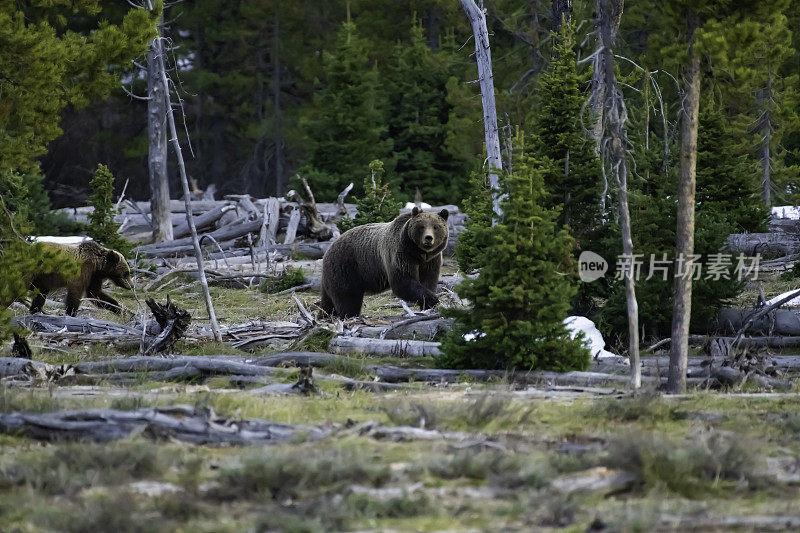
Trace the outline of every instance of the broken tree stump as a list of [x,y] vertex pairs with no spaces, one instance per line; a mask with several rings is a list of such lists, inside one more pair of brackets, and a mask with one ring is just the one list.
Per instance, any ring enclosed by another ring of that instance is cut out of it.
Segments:
[[177,340],[183,337],[191,321],[191,315],[185,310],[173,304],[168,295],[166,305],[159,304],[152,298],[147,298],[146,303],[151,310],[157,322],[161,329],[161,331],[155,339],[147,348],[143,350],[143,354],[146,355],[168,351],[173,347]]
[[26,338],[20,336],[16,333],[13,333],[14,342],[11,351],[12,357],[26,358],[28,359],[32,358],[32,351],[28,343]]

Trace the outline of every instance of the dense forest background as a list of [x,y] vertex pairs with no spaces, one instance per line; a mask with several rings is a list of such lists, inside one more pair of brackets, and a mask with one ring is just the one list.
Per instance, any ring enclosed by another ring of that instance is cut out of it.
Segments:
[[[179,115],[189,174],[202,189],[213,183],[220,193],[283,194],[298,171],[309,179],[320,200],[329,200],[351,180],[360,186],[372,159],[383,159],[387,177],[403,200],[412,197],[417,187],[426,202],[461,204],[469,174],[483,163],[483,127],[471,29],[458,1],[437,0],[307,0],[300,2],[285,0],[186,0],[165,6],[163,33],[171,42],[172,77],[184,108]],[[795,203],[800,132],[797,115],[797,79],[800,74],[800,0],[784,0],[720,9],[719,25],[737,27],[716,50],[712,41],[704,60],[698,187],[735,174],[741,185],[764,196],[765,161],[769,169],[770,204]],[[676,2],[627,1],[617,40],[618,71],[628,106],[634,189],[666,197],[670,184],[651,178],[652,173],[668,177],[675,158],[680,110],[680,64],[685,46],[675,35],[681,17],[670,16]],[[595,51],[593,3],[580,1],[486,0],[503,150],[510,154],[517,128],[533,130],[545,115],[559,116],[557,106],[542,79],[554,56],[552,33],[563,13],[572,14],[579,97],[587,99],[592,87],[592,55]],[[67,106],[60,125],[64,133],[51,143],[39,163],[54,207],[84,205],[88,191],[88,181],[98,162],[109,165],[120,185],[128,180],[127,196],[148,200],[147,103],[128,95],[146,95],[147,72],[130,64],[122,76],[123,84],[107,99],[79,108]],[[117,24],[132,7],[126,3],[104,1],[99,13],[71,18],[68,25],[94,27],[100,19]],[[589,147],[593,120],[590,106],[582,102],[579,126]],[[170,168],[174,198],[178,189],[176,171]]]

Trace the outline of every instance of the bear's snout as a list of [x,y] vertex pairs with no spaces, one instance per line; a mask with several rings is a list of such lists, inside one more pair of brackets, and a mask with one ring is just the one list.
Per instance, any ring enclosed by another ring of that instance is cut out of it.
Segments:
[[425,246],[430,246],[433,244],[434,238],[432,234],[425,234],[423,238],[423,242]]

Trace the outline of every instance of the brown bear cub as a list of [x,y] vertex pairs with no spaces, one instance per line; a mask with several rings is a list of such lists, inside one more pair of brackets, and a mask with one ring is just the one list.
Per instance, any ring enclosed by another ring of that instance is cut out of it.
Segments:
[[442,252],[448,241],[448,211],[444,209],[438,213],[421,212],[416,206],[411,213],[402,214],[391,222],[367,224],[350,229],[331,245],[323,259],[321,286],[322,296],[320,307],[327,313],[343,318],[360,315],[364,294],[376,294],[391,288],[394,294],[401,299],[420,305],[423,310],[439,304],[435,291],[442,261]]
[[102,290],[102,284],[107,278],[120,287],[128,289],[134,288],[130,277],[130,269],[123,255],[117,251],[106,248],[93,241],[86,241],[76,247],[72,247],[45,242],[44,245],[70,255],[81,264],[80,274],[69,280],[59,273],[41,273],[33,276],[28,289],[38,291],[30,307],[30,313],[41,312],[48,292],[66,286],[67,292],[65,302],[67,315],[75,316],[84,296],[94,299],[96,305],[119,314],[122,309],[118,302]]

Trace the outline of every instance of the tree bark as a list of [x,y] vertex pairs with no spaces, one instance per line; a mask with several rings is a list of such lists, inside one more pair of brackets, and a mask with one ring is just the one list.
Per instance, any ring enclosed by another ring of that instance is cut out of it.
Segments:
[[498,172],[502,170],[502,165],[494,90],[490,46],[486,20],[485,11],[477,6],[473,0],[461,0],[461,4],[471,23],[475,41],[476,56],[481,94],[487,156],[487,162],[489,170],[489,183],[492,190],[493,217],[492,224],[494,225],[503,218]]
[[274,115],[274,141],[275,159],[274,163],[275,175],[275,188],[277,196],[285,194],[288,188],[288,180],[284,174],[283,161],[282,123],[281,108],[281,79],[279,17],[279,0],[273,0],[274,14],[273,43],[273,93]]
[[767,87],[758,91],[758,98],[759,104],[763,111],[760,119],[763,136],[761,151],[761,159],[763,170],[762,185],[765,204],[767,209],[771,209],[771,155],[770,153],[773,127],[771,121],[771,112],[769,106],[771,95],[771,82],[769,79]]
[[[168,122],[170,130],[171,141],[177,158],[184,198],[187,222],[189,226],[202,288],[214,338],[217,342],[221,342],[222,338],[211,299],[204,268],[202,252],[198,238],[191,205],[191,196],[186,171],[171,105],[170,96],[168,89],[169,85],[167,80],[164,55],[158,54],[158,66],[165,99]],[[159,49],[163,52],[163,43]]]
[[596,0],[599,33],[597,38],[604,43],[601,51],[603,71],[602,76],[602,84],[605,88],[602,110],[606,134],[604,142],[605,148],[604,154],[616,179],[618,190],[619,212],[624,255],[632,260],[627,263],[624,274],[628,324],[629,328],[629,355],[631,363],[630,385],[634,389],[641,387],[641,372],[639,356],[638,308],[635,292],[632,261],[633,255],[632,234],[628,202],[627,179],[627,160],[626,156],[627,136],[625,125],[627,113],[623,97],[616,84],[613,55],[613,47],[623,8],[623,0]]
[[552,14],[553,18],[552,23],[552,31],[556,34],[558,34],[562,23],[570,24],[573,7],[573,0],[552,0]]
[[[698,123],[700,88],[700,58],[694,45],[694,33],[700,23],[696,12],[689,12],[688,19],[689,61],[684,74],[686,87],[683,103],[681,134],[681,167],[678,191],[676,260],[690,258],[694,251],[695,197]],[[692,279],[690,275],[682,276],[675,272],[673,314],[671,335],[670,360],[667,390],[672,393],[680,393],[685,391],[688,350],[688,338],[691,309]]]
[[[159,21],[159,35],[152,41],[147,55],[148,73],[148,136],[149,140],[148,165],[150,181],[153,242],[160,242],[173,239],[173,231],[170,213],[170,195],[167,168],[167,134],[165,89],[159,74],[158,59],[162,53],[161,30],[161,21]],[[148,9],[152,10],[152,4],[148,0]]]

